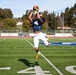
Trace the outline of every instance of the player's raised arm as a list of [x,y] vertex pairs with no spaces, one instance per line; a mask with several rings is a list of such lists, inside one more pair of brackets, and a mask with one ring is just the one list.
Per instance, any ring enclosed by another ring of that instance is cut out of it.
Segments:
[[39,8],[37,5],[34,5],[33,7],[33,11],[30,13],[28,18],[31,23],[32,23],[33,17],[32,19],[33,14],[35,18],[35,16],[38,12]]
[[28,18],[31,23],[32,23],[32,18],[33,12],[30,13]]

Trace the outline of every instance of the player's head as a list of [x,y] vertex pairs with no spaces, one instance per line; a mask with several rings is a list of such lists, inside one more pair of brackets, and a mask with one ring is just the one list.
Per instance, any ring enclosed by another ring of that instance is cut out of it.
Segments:
[[36,5],[34,5],[33,8],[34,11],[38,11],[39,9],[40,8]]

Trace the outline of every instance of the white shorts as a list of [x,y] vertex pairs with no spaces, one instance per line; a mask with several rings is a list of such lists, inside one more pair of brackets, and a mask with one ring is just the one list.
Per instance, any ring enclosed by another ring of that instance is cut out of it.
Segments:
[[46,46],[49,45],[49,44],[46,37],[45,38],[45,34],[43,34],[42,32],[38,34],[34,34],[34,47],[37,48],[38,48],[39,44],[39,40],[42,40]]

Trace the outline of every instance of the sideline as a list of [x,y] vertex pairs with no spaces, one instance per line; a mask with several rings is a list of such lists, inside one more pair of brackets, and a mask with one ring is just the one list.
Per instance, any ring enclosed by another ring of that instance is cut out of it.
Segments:
[[[53,67],[60,75],[64,75],[61,71],[52,64],[40,51],[41,56]],[[25,39],[30,45],[34,48],[33,44],[27,40]]]

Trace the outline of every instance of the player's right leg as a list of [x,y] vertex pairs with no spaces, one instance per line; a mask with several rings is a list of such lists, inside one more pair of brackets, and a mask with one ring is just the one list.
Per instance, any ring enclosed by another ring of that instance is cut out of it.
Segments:
[[45,37],[47,36],[42,35],[40,38],[44,43],[46,46],[49,46],[48,38]]

